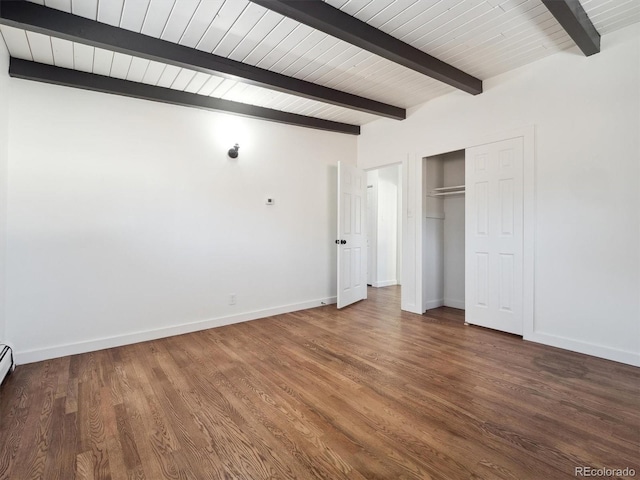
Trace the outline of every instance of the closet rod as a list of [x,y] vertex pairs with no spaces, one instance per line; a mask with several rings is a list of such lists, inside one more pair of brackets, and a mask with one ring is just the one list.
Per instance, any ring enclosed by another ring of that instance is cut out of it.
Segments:
[[465,185],[457,185],[459,186],[454,186],[442,187],[434,188],[433,191],[444,191],[456,189],[464,189],[465,187]]
[[465,194],[465,191],[456,191],[452,192],[448,192],[434,193],[430,196],[436,197],[439,196],[456,195],[461,194]]

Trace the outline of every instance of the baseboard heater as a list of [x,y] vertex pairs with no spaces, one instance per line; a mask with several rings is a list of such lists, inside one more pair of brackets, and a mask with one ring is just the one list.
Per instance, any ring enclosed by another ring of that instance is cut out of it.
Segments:
[[8,374],[14,369],[13,354],[11,348],[5,345],[0,345],[0,385],[2,384]]

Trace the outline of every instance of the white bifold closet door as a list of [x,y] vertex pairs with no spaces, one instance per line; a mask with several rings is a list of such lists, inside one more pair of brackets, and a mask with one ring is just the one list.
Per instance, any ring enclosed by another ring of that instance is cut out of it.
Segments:
[[465,160],[466,188],[465,212],[466,216],[465,225],[466,234],[465,249],[465,296],[466,322],[472,324],[521,335],[523,331],[523,138],[516,138],[474,147],[466,150]]

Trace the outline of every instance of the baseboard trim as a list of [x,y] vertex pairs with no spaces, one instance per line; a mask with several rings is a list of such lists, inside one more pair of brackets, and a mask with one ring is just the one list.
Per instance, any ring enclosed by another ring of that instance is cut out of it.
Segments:
[[562,337],[536,332],[524,336],[524,340],[585,354],[634,366],[640,367],[640,353],[616,349],[599,345],[592,344]]
[[439,300],[435,300],[427,301],[425,305],[425,310],[428,310],[444,306],[444,299],[437,299]]
[[453,308],[465,310],[465,302],[463,301],[445,298],[444,301],[444,306],[450,307]]
[[389,286],[393,286],[398,284],[397,280],[389,280],[385,281],[377,282],[372,283],[372,286],[376,288],[386,287]]
[[337,297],[327,297],[327,298],[244,313],[156,329],[74,343],[24,351],[15,351],[14,356],[16,364],[25,364],[111,348],[194,332],[268,317],[337,303]]

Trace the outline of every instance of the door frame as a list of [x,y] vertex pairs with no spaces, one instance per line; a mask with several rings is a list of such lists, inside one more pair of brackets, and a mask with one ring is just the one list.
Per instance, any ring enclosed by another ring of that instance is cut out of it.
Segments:
[[426,150],[408,154],[403,164],[402,175],[403,201],[402,209],[403,251],[401,309],[422,315],[425,311],[422,279],[423,265],[422,245],[424,240],[423,189],[423,164],[424,158],[495,142],[521,137],[523,142],[523,339],[530,339],[534,333],[534,323],[535,273],[534,268],[535,246],[535,127],[531,125],[512,130],[477,136],[446,144],[433,144]]

